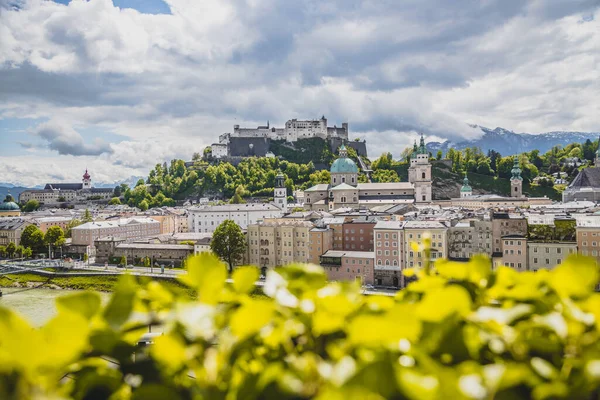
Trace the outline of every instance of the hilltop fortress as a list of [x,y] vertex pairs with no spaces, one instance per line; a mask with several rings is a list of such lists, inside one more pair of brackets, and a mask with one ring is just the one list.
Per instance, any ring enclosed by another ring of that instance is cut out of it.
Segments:
[[339,126],[328,127],[328,121],[324,115],[320,119],[312,120],[302,120],[294,119],[288,120],[283,128],[271,127],[269,122],[264,126],[259,126],[256,128],[242,128],[238,125],[234,125],[232,133],[225,133],[219,136],[219,142],[211,144],[212,156],[216,158],[221,158],[229,156],[248,156],[252,155],[265,156],[269,151],[269,143],[271,140],[280,141],[284,141],[291,144],[301,139],[319,138],[329,141],[335,141],[335,149],[341,144],[348,141],[348,123],[344,122]]

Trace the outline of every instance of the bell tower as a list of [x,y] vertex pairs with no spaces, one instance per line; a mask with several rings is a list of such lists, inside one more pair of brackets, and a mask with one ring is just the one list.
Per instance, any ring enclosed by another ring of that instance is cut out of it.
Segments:
[[83,176],[82,183],[82,189],[90,189],[92,188],[91,183],[91,177],[89,174],[87,168]]
[[281,209],[283,213],[287,213],[288,209],[287,204],[287,190],[285,186],[285,178],[280,169],[275,178],[274,199],[275,205]]
[[523,197],[522,186],[522,180],[521,171],[518,158],[518,155],[514,155],[514,162],[513,167],[511,171],[512,176],[510,181],[511,183],[511,197]]
[[415,203],[430,203],[432,200],[432,174],[431,165],[429,161],[429,155],[426,148],[423,135],[421,133],[420,144],[417,148],[416,141],[415,143],[411,157],[410,165],[408,173],[410,183],[413,183],[415,194]]

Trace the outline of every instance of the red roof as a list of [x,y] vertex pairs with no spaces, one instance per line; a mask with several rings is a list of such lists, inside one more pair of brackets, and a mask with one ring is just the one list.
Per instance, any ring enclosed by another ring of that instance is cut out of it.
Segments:
[[83,178],[87,180],[88,179],[90,179],[90,174],[89,176],[88,172],[86,168],[85,175],[84,173]]

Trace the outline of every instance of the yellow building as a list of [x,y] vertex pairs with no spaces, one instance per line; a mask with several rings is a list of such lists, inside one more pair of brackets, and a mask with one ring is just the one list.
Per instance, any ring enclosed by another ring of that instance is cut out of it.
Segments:
[[296,262],[303,263],[309,262],[310,256],[310,230],[314,227],[311,222],[306,221],[279,219],[265,219],[264,221],[254,224],[249,225],[247,230],[248,250],[248,255],[249,263],[260,267],[265,274],[267,268],[272,268]]

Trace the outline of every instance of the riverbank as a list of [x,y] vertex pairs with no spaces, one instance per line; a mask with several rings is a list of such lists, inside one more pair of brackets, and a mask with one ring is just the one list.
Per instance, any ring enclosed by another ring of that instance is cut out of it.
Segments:
[[[51,289],[76,290],[86,290],[106,292],[110,292],[114,291],[120,277],[116,275],[94,276],[76,276],[70,277],[66,276],[56,277],[50,277],[38,275],[34,273],[23,273],[21,274],[11,274],[0,276],[0,287],[7,288],[30,288],[41,287]],[[162,284],[182,290],[188,291],[190,290],[174,279],[159,279]],[[139,282],[151,279],[147,277],[132,276]]]

